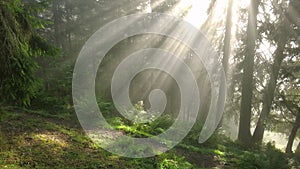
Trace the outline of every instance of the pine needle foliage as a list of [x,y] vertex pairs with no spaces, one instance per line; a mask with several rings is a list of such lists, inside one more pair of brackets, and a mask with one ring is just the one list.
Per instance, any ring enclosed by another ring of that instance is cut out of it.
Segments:
[[46,23],[37,16],[45,9],[48,4],[48,1],[39,1],[23,2],[20,0],[0,0],[0,92],[1,102],[9,103],[9,104],[26,106],[30,105],[30,100],[35,96],[39,82],[39,80],[35,78],[35,72],[39,67],[36,61],[36,57],[45,56],[52,56],[56,54],[58,50],[44,39],[39,33],[43,29]]

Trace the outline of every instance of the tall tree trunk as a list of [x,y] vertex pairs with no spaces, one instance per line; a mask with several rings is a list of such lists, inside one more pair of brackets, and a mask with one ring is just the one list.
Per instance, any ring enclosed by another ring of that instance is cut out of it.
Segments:
[[71,7],[71,3],[70,1],[66,1],[66,8],[65,6],[66,10],[65,8],[66,12],[66,19],[68,27],[67,25],[66,30],[66,34],[67,34],[66,36],[68,45],[67,43],[66,47],[67,45],[67,50],[70,51],[72,51],[72,37],[71,26],[68,26],[72,24],[71,21],[71,16],[72,18],[71,14],[72,10]]
[[256,0],[251,0],[251,4],[249,8],[248,20],[247,33],[247,42],[244,63],[243,62],[244,70],[242,81],[242,94],[240,114],[240,121],[239,126],[238,139],[241,143],[245,145],[249,145],[252,143],[251,140],[250,125],[251,119],[251,110],[253,83],[253,72],[255,49],[255,43],[257,35],[257,22],[258,6],[259,2]]
[[59,47],[61,47],[61,41],[60,28],[59,24],[60,25],[61,16],[60,11],[60,0],[53,0],[52,5],[53,20],[54,32],[54,40],[55,44]]
[[276,50],[275,53],[275,57],[271,72],[270,73],[270,78],[266,89],[264,93],[263,100],[263,107],[253,135],[253,141],[256,143],[262,143],[265,127],[266,119],[270,113],[272,104],[273,102],[275,89],[276,89],[278,77],[282,62],[284,58],[284,49],[288,39],[286,35],[284,33],[280,33],[282,34]]
[[233,0],[229,0],[227,10],[226,27],[225,37],[224,41],[223,56],[222,65],[223,63],[224,70],[227,76],[228,68],[228,61],[230,56],[231,48],[231,43],[232,25],[232,8]]
[[[226,81],[227,79],[228,80],[228,69],[229,59],[231,52],[231,44],[232,26],[232,10],[233,0],[229,0],[227,6],[227,12],[226,23],[226,27],[223,50],[223,54],[222,63],[226,77]],[[232,98],[232,92],[227,92],[227,96],[228,98]],[[227,112],[229,107],[227,103],[224,110],[224,112]],[[233,83],[228,83],[228,82],[227,80],[227,83],[231,88],[232,84]],[[222,124],[223,118],[221,118],[221,120],[219,124]],[[220,90],[223,90],[221,87]]]
[[[296,120],[294,124],[290,135],[288,141],[285,152],[289,154],[292,154],[292,148],[297,132],[300,126],[300,112],[298,111],[296,118]],[[298,147],[300,147],[299,145]],[[299,144],[300,146],[300,143]]]

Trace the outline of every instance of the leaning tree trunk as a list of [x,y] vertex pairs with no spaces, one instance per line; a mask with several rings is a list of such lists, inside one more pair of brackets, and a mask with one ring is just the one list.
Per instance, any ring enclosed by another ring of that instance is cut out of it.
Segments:
[[253,137],[253,141],[256,143],[260,143],[262,142],[265,128],[266,119],[270,113],[272,104],[274,98],[274,94],[277,84],[278,77],[282,62],[284,58],[284,51],[285,45],[287,41],[287,36],[282,33],[278,46],[275,52],[275,57],[274,61],[270,75],[269,83],[268,84],[263,97],[263,108],[256,126]]
[[[269,116],[274,98],[274,94],[277,84],[278,77],[282,62],[284,58],[284,50],[288,40],[287,30],[286,28],[290,25],[287,19],[287,17],[285,17],[283,21],[280,24],[279,29],[280,27],[279,38],[280,36],[278,43],[277,48],[275,52],[275,56],[274,63],[273,63],[269,81],[263,97],[263,107],[253,135],[253,141],[256,143],[262,143],[264,133],[265,129],[266,118]],[[290,4],[287,11],[291,8],[291,4]],[[287,12],[286,15],[288,14]]]
[[247,43],[245,55],[244,66],[244,72],[242,80],[242,97],[241,101],[240,118],[239,130],[238,135],[238,139],[241,143],[245,145],[249,145],[252,143],[251,138],[250,128],[251,116],[251,111],[253,83],[253,77],[255,48],[255,43],[257,35],[257,25],[258,3],[260,3],[256,0],[251,0],[251,4],[249,8],[248,24],[247,29]]
[[298,130],[300,126],[300,112],[298,112],[296,118],[296,120],[294,124],[290,135],[288,141],[285,152],[289,154],[292,154],[292,149],[295,138]]

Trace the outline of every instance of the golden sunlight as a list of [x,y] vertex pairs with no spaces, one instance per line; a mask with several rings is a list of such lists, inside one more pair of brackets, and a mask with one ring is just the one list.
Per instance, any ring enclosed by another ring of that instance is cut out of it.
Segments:
[[187,9],[188,9],[188,11],[185,16],[183,16],[186,21],[190,23],[194,26],[198,28],[204,23],[207,18],[207,11],[210,1],[208,0],[201,0],[203,1],[195,0],[182,0],[175,9],[175,14],[181,13],[183,11]]

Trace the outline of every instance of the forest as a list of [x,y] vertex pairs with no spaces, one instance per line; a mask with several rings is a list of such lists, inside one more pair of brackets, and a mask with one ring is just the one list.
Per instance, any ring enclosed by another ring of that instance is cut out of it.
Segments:
[[300,0],[0,0],[0,168],[15,169],[111,169],[267,169],[300,169]]

